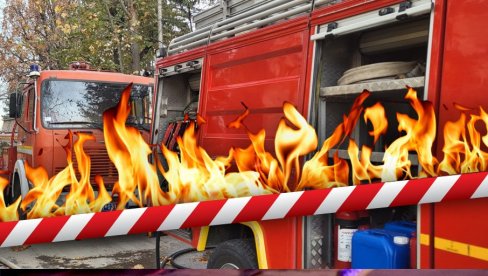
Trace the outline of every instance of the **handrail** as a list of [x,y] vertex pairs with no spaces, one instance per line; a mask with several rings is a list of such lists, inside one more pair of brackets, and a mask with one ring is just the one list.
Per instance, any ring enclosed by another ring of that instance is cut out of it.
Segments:
[[[171,41],[168,50],[168,54],[171,55],[198,47],[214,41],[228,37],[232,37],[246,31],[269,24],[274,23],[282,19],[292,17],[306,12],[310,13],[313,9],[312,5],[314,2],[311,0],[276,0],[264,4],[237,15],[215,23],[214,24],[176,38]],[[316,0],[315,6],[338,2],[337,0]]]
[[[286,0],[280,0],[269,3],[259,7],[259,9],[252,10],[234,17],[215,23],[213,32],[217,32],[231,28],[258,19],[270,14],[283,11],[281,10],[292,7],[295,5],[300,4],[304,2],[308,2],[310,0],[296,0],[292,1]],[[211,25],[202,29],[205,33],[201,34],[197,31],[187,34],[188,39],[184,39],[182,40],[178,38],[174,39],[174,43],[169,44],[173,46],[178,46],[183,45],[188,42],[194,42],[191,40],[197,40],[204,37],[208,36],[208,33],[205,31],[211,31]],[[248,17],[248,13],[253,14]],[[192,37],[191,34],[196,34]]]

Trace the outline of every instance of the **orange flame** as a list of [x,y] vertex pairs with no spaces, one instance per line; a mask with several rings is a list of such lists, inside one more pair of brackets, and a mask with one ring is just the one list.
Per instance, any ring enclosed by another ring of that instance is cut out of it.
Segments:
[[[387,131],[390,124],[387,120],[385,109],[379,102],[366,108],[364,104],[371,92],[365,91],[355,100],[348,114],[312,157],[301,166],[305,156],[312,153],[319,146],[315,130],[291,103],[283,103],[284,117],[280,120],[275,138],[274,155],[265,149],[266,131],[251,133],[244,122],[251,112],[244,104],[245,111],[227,126],[234,128],[245,128],[251,142],[247,148],[231,148],[228,155],[212,159],[206,151],[198,145],[196,124],[190,123],[182,137],[177,137],[179,153],[171,151],[161,143],[160,147],[169,167],[166,171],[158,159],[153,165],[149,161],[150,149],[137,129],[126,126],[125,122],[130,112],[129,100],[131,85],[123,91],[119,105],[104,112],[104,136],[108,154],[118,171],[119,176],[110,195],[101,176],[94,177],[99,193],[94,192],[90,178],[91,159],[83,149],[84,142],[96,139],[86,133],[75,133],[78,139],[72,146],[73,136],[69,131],[69,141],[65,148],[68,166],[50,179],[45,169],[26,166],[27,176],[33,187],[22,201],[20,197],[8,207],[0,195],[0,221],[18,220],[18,207],[28,211],[28,218],[33,218],[101,211],[114,195],[118,196],[117,209],[123,209],[128,202],[143,206],[207,200],[310,189],[316,189],[347,185],[351,181],[356,184],[378,180],[387,181],[423,176],[483,171],[488,169],[488,133],[488,115],[481,107],[478,115],[466,115],[472,109],[456,106],[461,113],[459,120],[446,123],[444,130],[444,158],[440,162],[431,154],[436,134],[436,120],[433,105],[418,99],[415,91],[409,87],[405,98],[416,113],[416,118],[397,112],[399,137],[385,147],[383,162],[372,162],[372,145],[359,145],[351,136],[362,114],[365,123],[371,123],[372,130],[368,131],[374,146]],[[347,140],[349,161],[339,157],[339,151],[334,151],[331,159],[329,154]],[[168,182],[168,192],[163,191],[158,181],[157,168]],[[418,174],[412,170],[412,155],[416,155],[421,169]],[[8,184],[7,180],[0,178],[0,189],[5,189]],[[205,120],[197,115],[197,125],[205,124]],[[63,202],[61,194],[66,188],[70,188]],[[72,159],[72,149],[78,164],[75,169]]]
[[9,182],[8,180],[2,177],[0,177],[0,221],[5,222],[10,221],[14,221],[19,220],[18,208],[21,201],[21,197],[17,198],[15,202],[7,207],[5,203],[4,195],[3,192],[7,186],[8,186]]
[[[118,180],[114,185],[112,193],[119,195],[118,209],[123,209],[130,200],[140,206],[146,205],[148,199],[154,205],[159,205],[167,203],[161,196],[162,192],[159,184],[155,166],[149,162],[149,157],[151,150],[138,130],[132,127],[127,127],[125,123],[130,113],[131,108],[129,102],[132,85],[131,83],[123,92],[120,101],[116,107],[108,109],[104,114],[103,118],[104,124],[104,138],[110,160],[113,162],[118,172]],[[136,189],[139,197],[134,194]]]
[[[31,203],[35,203],[27,214],[27,218],[50,217],[48,216],[75,214],[101,211],[102,207],[111,200],[110,196],[106,190],[101,179],[97,181],[100,188],[96,198],[90,180],[90,172],[91,162],[90,157],[83,151],[83,144],[89,140],[94,140],[94,136],[83,133],[77,133],[78,139],[74,144],[74,150],[78,165],[77,169],[80,175],[80,179],[77,178],[76,172],[73,164],[72,157],[71,147],[73,136],[70,131],[68,135],[69,140],[68,144],[64,146],[67,156],[67,167],[49,180],[46,170],[43,167],[33,168],[26,163],[26,173],[29,181],[33,183],[33,187],[27,194],[20,206],[24,211]],[[57,202],[64,188],[70,184],[70,190],[66,197],[64,204],[59,206]]]
[[364,114],[364,118],[365,122],[369,121],[371,122],[373,126],[373,130],[369,132],[370,135],[374,137],[374,143],[376,143],[381,135],[386,133],[387,132],[388,124],[384,108],[380,103],[377,103],[371,107],[366,108]]
[[358,120],[363,109],[362,105],[370,94],[371,93],[365,90],[356,98],[352,106],[349,116],[343,115],[343,122],[337,126],[332,135],[325,141],[320,150],[312,158],[304,164],[302,177],[298,186],[299,190],[307,188],[319,189],[328,188],[335,186],[342,186],[347,185],[349,176],[349,168],[347,162],[344,160],[339,158],[337,152],[334,155],[334,162],[332,165],[328,165],[328,154],[330,150],[338,144],[344,141],[352,132]]

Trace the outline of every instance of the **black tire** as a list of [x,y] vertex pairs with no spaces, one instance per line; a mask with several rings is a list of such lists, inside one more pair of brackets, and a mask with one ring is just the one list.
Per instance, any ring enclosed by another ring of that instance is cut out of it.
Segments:
[[207,264],[207,268],[216,269],[234,268],[237,269],[258,269],[258,266],[256,254],[256,250],[254,242],[252,239],[235,239],[226,241],[218,245],[212,253]]
[[[16,173],[15,172],[12,183],[13,187],[13,196],[11,197],[11,201],[12,203],[16,201],[21,195],[20,178],[18,174]],[[24,220],[27,218],[27,214],[20,208],[20,204],[18,210],[19,217],[19,220]]]
[[12,197],[13,199],[12,192],[12,187],[10,182],[9,185],[7,185],[3,191],[4,201],[6,206],[8,206],[13,202]]

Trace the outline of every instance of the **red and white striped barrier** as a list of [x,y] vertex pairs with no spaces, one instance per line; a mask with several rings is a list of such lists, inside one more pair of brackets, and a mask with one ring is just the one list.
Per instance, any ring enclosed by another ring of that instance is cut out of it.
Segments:
[[382,183],[326,189],[218,200],[116,211],[65,216],[0,223],[0,247],[16,246],[20,245],[131,234],[191,227],[227,224],[250,221],[278,219],[290,217],[334,213],[338,211],[348,211],[442,202],[450,200],[469,199],[488,197],[488,172],[467,174]]

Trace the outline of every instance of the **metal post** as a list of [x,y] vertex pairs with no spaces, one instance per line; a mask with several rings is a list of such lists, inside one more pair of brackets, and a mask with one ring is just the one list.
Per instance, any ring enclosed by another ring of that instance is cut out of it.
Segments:
[[162,15],[162,1],[164,0],[158,0],[157,8],[158,14],[158,35],[159,47],[160,49],[164,47],[163,44],[163,34]]

